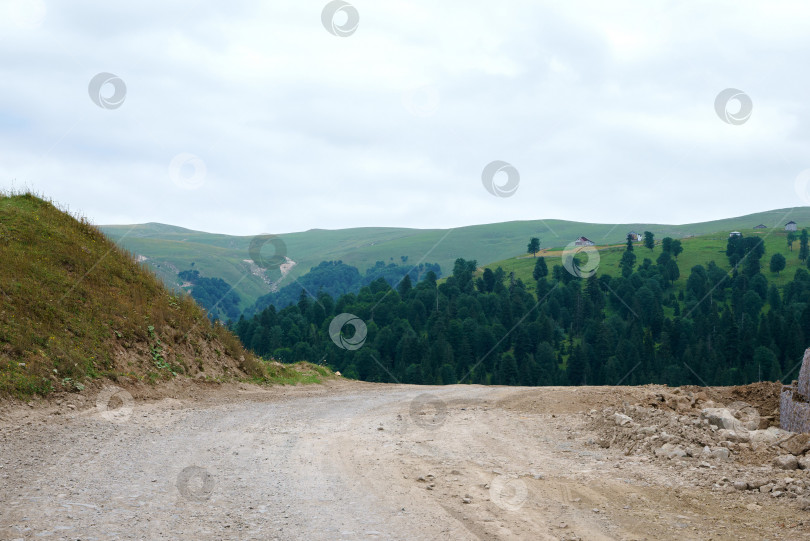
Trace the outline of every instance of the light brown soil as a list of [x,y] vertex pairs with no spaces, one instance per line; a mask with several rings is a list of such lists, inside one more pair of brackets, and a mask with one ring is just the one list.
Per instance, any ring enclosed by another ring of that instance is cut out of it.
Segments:
[[[320,386],[261,388],[248,385],[207,386],[185,383],[156,388],[133,388],[106,403],[97,406],[95,396],[62,395],[60,404],[24,406],[6,404],[0,411],[0,539],[453,539],[658,539],[810,539],[810,511],[801,511],[798,499],[777,498],[758,492],[733,490],[726,481],[753,475],[809,479],[803,471],[775,472],[767,465],[730,460],[699,468],[695,459],[669,460],[643,453],[626,455],[620,446],[600,447],[597,431],[607,430],[598,411],[656,400],[657,393],[665,396],[661,409],[676,395],[665,387],[512,388],[472,386],[427,387],[332,381]],[[771,393],[764,389],[683,389],[680,394],[703,391],[714,403],[746,398],[765,415],[771,406]]]

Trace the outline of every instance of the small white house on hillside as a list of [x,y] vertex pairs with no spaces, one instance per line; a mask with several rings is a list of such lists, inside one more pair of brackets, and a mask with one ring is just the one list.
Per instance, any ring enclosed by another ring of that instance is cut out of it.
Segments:
[[582,236],[575,241],[575,245],[578,246],[593,246],[595,243],[586,237]]

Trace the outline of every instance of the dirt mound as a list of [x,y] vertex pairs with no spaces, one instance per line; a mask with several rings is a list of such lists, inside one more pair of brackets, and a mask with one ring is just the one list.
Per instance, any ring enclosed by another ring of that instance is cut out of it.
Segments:
[[747,403],[756,408],[762,417],[774,417],[774,424],[778,426],[779,397],[782,384],[778,382],[758,382],[753,384],[729,387],[708,387],[688,386],[680,387],[682,392],[705,393],[707,398],[719,403],[729,403],[740,401]]
[[[756,384],[726,388],[711,388],[691,387],[650,389],[638,396],[635,402],[623,401],[621,405],[608,406],[600,412],[590,411],[591,427],[598,436],[599,444],[604,447],[621,445],[627,454],[651,454],[657,456],[704,459],[734,459],[746,463],[763,463],[771,460],[781,451],[775,443],[787,436],[776,429],[778,425],[778,401],[780,385],[776,383],[762,382]],[[664,443],[669,445],[661,452]]]
[[66,213],[49,202],[30,194],[8,196],[0,194],[0,375],[0,398],[11,396],[21,400],[61,393],[92,393],[103,384],[115,383],[125,388],[134,384],[168,382],[178,377],[217,382],[245,379],[263,381],[317,379],[318,374],[300,374],[296,371],[262,362],[245,350],[237,338],[221,324],[211,324],[205,312],[189,296],[172,294],[159,279],[85,220]]

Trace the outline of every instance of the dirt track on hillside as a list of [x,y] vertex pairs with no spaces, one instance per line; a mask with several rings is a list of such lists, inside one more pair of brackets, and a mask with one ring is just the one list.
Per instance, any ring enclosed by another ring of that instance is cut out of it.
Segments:
[[651,388],[491,388],[476,386],[426,387],[333,382],[323,386],[263,389],[246,386],[210,390],[185,398],[124,402],[117,410],[61,406],[4,412],[0,420],[0,539],[275,539],[316,540],[359,539],[585,539],[810,539],[810,511],[801,511],[794,500],[776,499],[767,494],[719,490],[698,482],[708,475],[731,476],[747,467],[730,463],[702,472],[645,456],[627,456],[618,449],[599,447],[588,427],[588,410],[618,405]]

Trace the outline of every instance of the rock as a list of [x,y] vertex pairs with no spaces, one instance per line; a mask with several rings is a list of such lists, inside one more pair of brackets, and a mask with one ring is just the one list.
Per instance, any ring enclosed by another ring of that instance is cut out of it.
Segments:
[[680,458],[686,457],[687,455],[686,451],[680,446],[669,443],[665,443],[664,445],[654,451],[655,456],[660,457],[665,457],[669,459]]
[[704,408],[701,412],[701,417],[707,420],[710,425],[718,427],[719,429],[734,430],[739,430],[744,428],[741,422],[735,418],[731,411],[725,408]]
[[792,455],[799,456],[804,455],[810,448],[810,434],[803,433],[801,434],[795,434],[779,444],[780,447]]
[[764,430],[756,430],[750,432],[751,443],[759,443],[769,445],[773,444],[782,439],[790,435],[790,433],[777,427],[770,427]]
[[757,480],[748,481],[748,485],[750,489],[758,489],[762,486],[768,483],[767,482],[767,481],[763,479],[755,479]]
[[619,426],[624,426],[632,422],[632,420],[629,416],[616,412],[613,417],[615,423]]
[[694,401],[686,397],[679,397],[675,404],[675,411],[683,412],[691,410],[693,405]]
[[810,497],[805,496],[803,497],[798,498],[798,502],[799,506],[802,510],[810,510]]
[[806,455],[799,458],[798,459],[798,465],[800,469],[810,469],[810,455]]
[[466,496],[462,498],[462,503],[466,504],[470,504],[472,501],[471,497],[468,495],[464,495]]
[[722,460],[728,460],[730,457],[730,453],[729,449],[723,447],[719,447],[709,448],[707,445],[703,450],[701,454],[701,458],[708,458]]
[[748,483],[745,481],[737,480],[739,481],[735,481],[733,485],[735,489],[740,491],[744,491],[748,489]]
[[731,442],[748,442],[752,439],[749,431],[744,429],[742,430],[732,430],[722,429],[717,432],[718,437],[722,440],[725,440]]
[[798,461],[796,457],[792,455],[788,454],[789,455],[781,455],[777,457],[773,460],[773,466],[780,469],[787,470],[794,470],[798,468]]
[[759,490],[762,493],[768,493],[772,491],[773,485],[771,484],[767,484],[760,487]]

